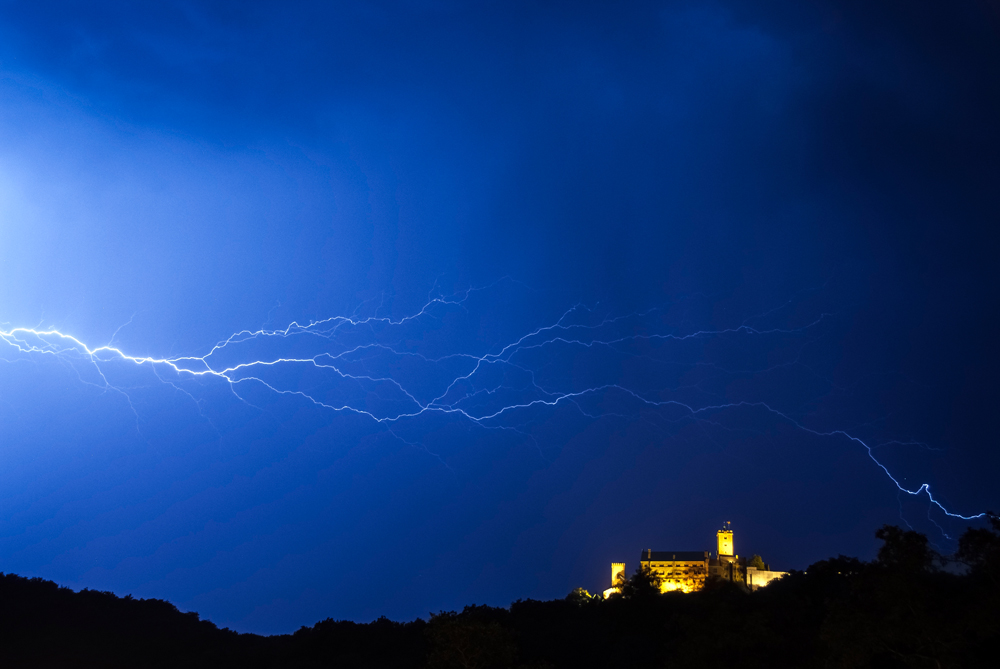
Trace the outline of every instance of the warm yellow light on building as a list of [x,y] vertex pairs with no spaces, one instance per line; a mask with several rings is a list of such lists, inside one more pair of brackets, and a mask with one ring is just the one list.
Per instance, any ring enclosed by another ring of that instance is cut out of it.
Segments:
[[733,533],[729,526],[730,525],[727,521],[726,525],[726,529],[720,529],[717,533],[718,555],[721,556],[735,556],[734,548]]
[[[751,566],[735,554],[733,532],[728,521],[717,533],[718,554],[713,558],[708,551],[658,551],[643,549],[640,559],[640,568],[652,570],[660,578],[660,592],[683,592],[688,593],[703,589],[708,578],[718,578],[742,583],[752,591],[784,576],[785,572],[776,572]],[[620,591],[618,587],[620,580],[625,578],[625,563],[612,563],[612,587],[605,591],[605,597]]]
[[623,579],[626,577],[625,572],[625,563],[612,563],[611,570],[611,580],[612,586],[616,586],[619,582],[620,578]]

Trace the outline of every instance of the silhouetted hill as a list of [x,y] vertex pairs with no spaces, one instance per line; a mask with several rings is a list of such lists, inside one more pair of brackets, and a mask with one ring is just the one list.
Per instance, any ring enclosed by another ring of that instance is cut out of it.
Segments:
[[162,600],[141,600],[88,590],[74,592],[48,581],[0,574],[0,667],[130,666],[157,667],[427,667],[431,668],[658,667],[993,667],[1000,636],[1000,521],[991,516],[993,529],[971,529],[961,538],[957,555],[945,558],[931,551],[924,536],[887,526],[877,533],[884,543],[877,560],[867,563],[843,556],[820,562],[753,593],[729,582],[713,582],[701,592],[660,594],[637,572],[628,597],[590,598],[577,592],[561,601],[517,601],[508,608],[469,606],[459,613],[443,612],[426,621],[399,623],[382,618],[369,624],[326,620],[292,634],[266,637],[221,629]]
[[111,593],[88,590],[76,592],[40,578],[29,579],[4,573],[0,578],[0,633],[3,641],[0,662],[5,666],[80,666],[85,658],[99,659],[98,663],[107,666],[177,666],[181,661],[196,657],[201,658],[208,664],[230,654],[266,644],[267,639],[218,629],[212,622],[202,621],[196,613],[182,613],[169,602],[153,599],[120,598]]
[[0,667],[59,667],[82,666],[124,667],[277,667],[281,666],[320,667],[417,667],[424,656],[424,621],[402,624],[383,619],[367,624],[326,620],[290,635],[262,636],[223,629],[193,613],[182,613],[172,604],[162,600],[119,597],[112,593],[89,590],[77,592],[46,580],[0,573]]

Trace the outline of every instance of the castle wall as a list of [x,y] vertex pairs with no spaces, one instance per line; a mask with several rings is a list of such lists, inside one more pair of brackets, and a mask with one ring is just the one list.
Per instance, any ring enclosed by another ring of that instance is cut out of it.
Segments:
[[607,598],[616,593],[620,592],[619,588],[617,587],[621,579],[627,578],[625,563],[616,563],[611,564],[611,587],[603,591],[604,598]]
[[640,562],[641,566],[650,568],[661,577],[661,592],[679,591],[684,592],[691,592],[703,589],[708,571],[708,558],[706,553],[704,560],[645,560]]
[[770,583],[785,576],[788,572],[783,572],[763,570],[758,570],[753,567],[746,568],[747,576],[747,584],[751,589],[755,590],[761,587],[765,587]]

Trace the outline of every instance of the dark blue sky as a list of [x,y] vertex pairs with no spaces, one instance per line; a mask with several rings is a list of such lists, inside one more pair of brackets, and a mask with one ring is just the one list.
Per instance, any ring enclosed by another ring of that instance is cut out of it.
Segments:
[[[1000,190],[1000,6],[995,1],[899,2],[347,3],[0,3],[0,331],[0,570],[138,596],[165,598],[240,631],[285,632],[326,617],[407,619],[475,602],[504,605],[519,597],[560,598],[575,586],[603,589],[612,560],[635,566],[640,549],[710,550],[717,524],[733,521],[738,553],[760,553],[777,568],[799,568],[838,553],[873,557],[877,526],[909,523],[948,551],[967,523],[945,515],[917,490],[925,483],[946,510],[968,516],[1000,507],[995,433],[998,222]],[[110,343],[126,354],[160,359],[139,365],[107,350],[93,359],[69,340],[14,329],[56,330],[92,349]],[[250,331],[201,361],[217,342]]]

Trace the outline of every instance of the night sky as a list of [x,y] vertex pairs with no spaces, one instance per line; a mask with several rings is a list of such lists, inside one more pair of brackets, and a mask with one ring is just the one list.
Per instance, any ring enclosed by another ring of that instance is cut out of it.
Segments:
[[712,550],[717,526],[732,520],[739,555],[761,554],[775,569],[799,569],[839,553],[874,558],[881,524],[911,526],[948,553],[972,516],[1000,506],[1000,452],[997,447],[1000,178],[1000,5],[995,0],[811,2],[409,2],[0,3],[0,571],[170,602],[239,631],[286,633],[324,618],[405,620],[471,604],[562,597],[575,587],[607,588],[612,560],[636,568],[640,550]]

